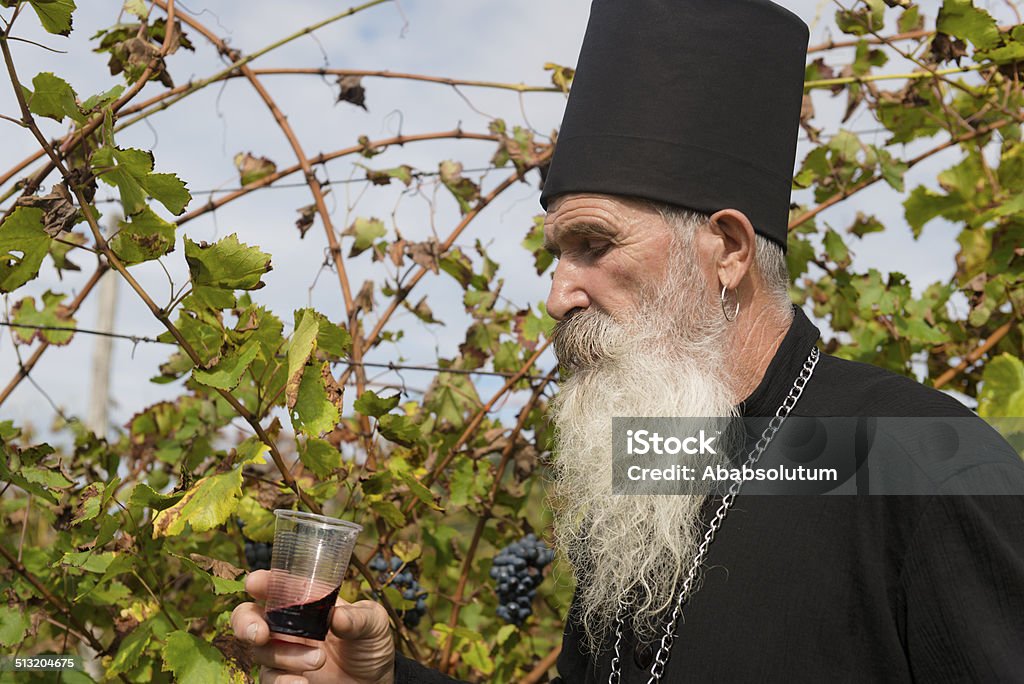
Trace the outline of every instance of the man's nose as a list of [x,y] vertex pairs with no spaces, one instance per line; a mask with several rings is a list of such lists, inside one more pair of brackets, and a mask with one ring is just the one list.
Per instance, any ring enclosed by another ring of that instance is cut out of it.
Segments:
[[590,307],[591,302],[584,286],[584,282],[579,269],[566,260],[559,260],[553,273],[551,286],[546,303],[548,314],[557,321],[562,320],[571,311],[578,308],[584,310]]

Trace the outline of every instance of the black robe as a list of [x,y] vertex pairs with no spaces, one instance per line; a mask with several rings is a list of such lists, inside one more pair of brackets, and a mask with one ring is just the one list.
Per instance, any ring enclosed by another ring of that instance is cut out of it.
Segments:
[[[961,480],[952,475],[938,494],[887,496],[761,496],[740,494],[708,552],[701,587],[688,599],[662,682],[1024,682],[1024,464],[999,444],[994,449],[1011,455],[991,459],[971,470],[1010,495],[964,495]],[[964,418],[974,414],[950,396],[878,368],[823,355],[792,416],[929,416]],[[759,386],[742,405],[745,416],[773,415],[789,391],[820,331],[796,307],[794,321]],[[578,627],[569,619],[557,668],[565,684],[608,682],[611,643],[597,659],[584,652]],[[638,646],[627,632],[623,647],[622,682],[646,682],[654,649]],[[398,682],[451,681],[401,658],[396,670]]]

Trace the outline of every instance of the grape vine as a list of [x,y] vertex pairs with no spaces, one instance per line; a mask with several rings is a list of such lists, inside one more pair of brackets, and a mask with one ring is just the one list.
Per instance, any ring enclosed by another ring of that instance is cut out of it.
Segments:
[[[530,84],[324,63],[332,53],[311,38],[347,26],[374,35],[387,11],[402,30],[402,8],[390,0],[369,0],[351,8],[323,7],[325,16],[252,49],[205,7],[154,1],[0,0],[0,44],[5,70],[0,112],[5,144],[0,173],[0,288],[5,304],[0,360],[10,376],[0,390],[0,517],[0,645],[5,654],[78,653],[91,663],[79,678],[122,682],[250,681],[256,669],[231,637],[227,616],[243,597],[244,572],[269,566],[275,508],[303,509],[356,521],[365,526],[340,595],[350,601],[374,597],[386,606],[402,651],[467,681],[545,681],[555,660],[573,587],[543,538],[550,523],[543,488],[552,441],[547,409],[558,373],[547,345],[553,323],[541,301],[553,259],[543,248],[543,217],[514,213],[537,196],[556,139],[533,128],[534,97],[560,106],[574,73],[524,44],[515,56],[537,66]],[[1024,25],[1011,11],[962,0],[933,4],[851,0],[829,17],[827,39],[809,50],[799,166],[795,170],[788,259],[794,300],[825,324],[827,352],[882,366],[959,393],[985,416],[1024,416],[1024,139]],[[115,398],[126,419],[118,425],[93,425],[61,404],[62,390],[86,386],[88,341],[115,339],[114,367],[148,363],[136,386]],[[864,261],[859,253],[897,250],[903,238],[927,243],[940,225],[951,238],[947,275],[926,283]],[[130,329],[94,330],[90,320],[107,278],[124,288]],[[434,97],[451,96],[463,113],[428,129],[388,98],[400,89],[431,108]],[[48,399],[53,407],[15,421],[13,408]],[[247,103],[243,121],[220,117],[223,102]],[[296,89],[320,80],[330,89],[321,102]],[[251,205],[265,222],[251,225],[233,213]],[[59,384],[45,382],[48,367],[68,366]],[[179,152],[197,139],[205,149],[197,160]],[[101,16],[105,27],[90,38],[78,33]],[[436,38],[469,47],[473,35]],[[164,393],[147,394],[145,376]]]

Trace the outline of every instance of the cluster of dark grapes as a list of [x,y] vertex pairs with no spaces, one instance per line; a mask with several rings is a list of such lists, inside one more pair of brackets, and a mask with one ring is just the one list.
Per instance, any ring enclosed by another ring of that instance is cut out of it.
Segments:
[[378,573],[378,582],[383,586],[392,586],[401,593],[403,599],[415,602],[415,607],[399,612],[406,627],[415,628],[426,613],[426,600],[428,593],[423,590],[414,576],[415,568],[414,563],[407,563],[403,569],[401,559],[395,556],[388,561],[380,554],[376,554],[371,560],[367,566]]
[[490,576],[496,580],[499,605],[496,611],[497,616],[509,623],[520,625],[532,614],[532,602],[543,579],[543,569],[554,560],[554,551],[532,533],[500,550],[493,560]]
[[251,570],[270,570],[273,543],[257,542],[245,539],[244,544],[245,557],[248,565]]
[[239,529],[242,533],[244,544],[244,552],[247,564],[251,570],[271,570],[272,549],[273,543],[257,542],[253,541],[245,537],[244,529],[245,525],[241,519],[236,519]]

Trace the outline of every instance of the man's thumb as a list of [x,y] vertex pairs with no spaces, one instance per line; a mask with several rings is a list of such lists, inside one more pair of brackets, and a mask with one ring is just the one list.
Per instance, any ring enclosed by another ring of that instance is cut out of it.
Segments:
[[390,638],[390,625],[387,613],[383,606],[367,599],[351,604],[339,602],[334,608],[331,626],[331,630],[337,637],[348,640],[382,638]]

